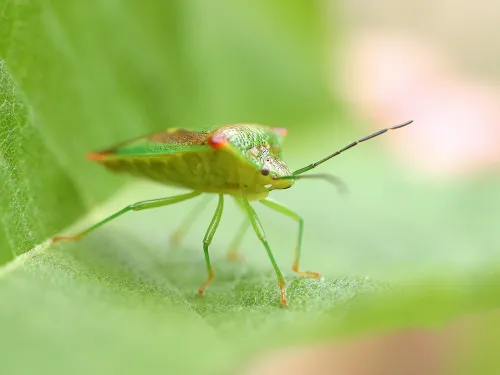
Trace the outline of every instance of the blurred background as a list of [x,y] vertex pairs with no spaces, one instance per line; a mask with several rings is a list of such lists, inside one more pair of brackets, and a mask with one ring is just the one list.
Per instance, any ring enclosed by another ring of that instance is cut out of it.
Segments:
[[[418,297],[391,301],[387,310],[395,313],[400,305],[409,306],[404,314],[386,314],[387,321],[398,321],[399,329],[380,333],[358,331],[358,337],[305,345],[290,345],[293,349],[268,351],[240,365],[242,374],[290,373],[403,374],[478,373],[480,368],[493,369],[495,360],[486,349],[498,345],[492,334],[500,325],[496,309],[500,304],[497,284],[500,255],[498,228],[500,141],[500,37],[497,28],[500,3],[492,1],[480,5],[466,1],[417,2],[389,0],[378,4],[359,1],[202,1],[73,1],[57,0],[22,3],[6,0],[0,2],[0,207],[0,277],[8,278],[8,270],[15,258],[71,224],[129,184],[125,177],[112,175],[86,161],[83,155],[133,137],[171,127],[197,129],[235,122],[255,122],[289,129],[283,152],[292,169],[299,168],[375,130],[414,119],[412,126],[383,136],[325,164],[323,170],[345,178],[352,192],[347,203],[332,194],[331,188],[304,182],[294,193],[276,197],[305,215],[306,225],[304,263],[331,277],[371,277],[390,284],[414,287]],[[160,214],[161,227],[145,220],[143,241],[159,244],[158,230],[169,224]],[[287,231],[285,221],[269,230],[272,243],[278,243]],[[16,307],[15,297],[2,317],[7,321],[32,307]],[[37,327],[40,343],[58,338]],[[367,315],[366,320],[380,331],[387,324]],[[139,200],[155,189],[145,188],[134,196]],[[422,321],[438,326],[431,332]],[[202,233],[205,223],[201,223],[193,232]],[[11,326],[5,336],[19,334]],[[195,249],[200,239],[190,241]],[[171,215],[182,215],[181,207]]]
[[498,87],[500,73],[498,68],[499,52],[496,47],[499,41],[493,30],[500,4],[492,2],[480,9],[470,2],[397,2],[387,1],[380,4],[366,4],[354,1],[342,3],[339,9],[345,16],[348,36],[342,44],[345,48],[341,63],[344,80],[342,88],[348,101],[374,122],[384,123],[391,120],[391,116],[402,116],[406,113],[414,113],[420,123],[414,133],[401,135],[405,140],[397,139],[399,149],[407,151],[409,159],[421,170],[434,173],[434,177],[454,175],[468,172],[489,170],[498,168],[499,153],[495,145],[499,138],[499,124],[496,120],[500,97]]

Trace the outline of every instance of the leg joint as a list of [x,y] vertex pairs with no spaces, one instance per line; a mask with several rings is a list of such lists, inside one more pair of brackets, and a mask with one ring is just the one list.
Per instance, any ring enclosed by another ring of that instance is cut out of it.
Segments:
[[145,202],[138,202],[128,205],[125,209],[125,210],[129,210],[138,211],[146,207],[144,207]]

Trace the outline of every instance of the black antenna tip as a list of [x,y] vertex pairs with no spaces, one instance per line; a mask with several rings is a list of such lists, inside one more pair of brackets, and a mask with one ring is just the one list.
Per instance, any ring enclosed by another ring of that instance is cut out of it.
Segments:
[[414,122],[412,121],[414,120],[409,120],[411,121],[408,121],[398,125],[393,126],[389,129],[398,129],[406,126]]

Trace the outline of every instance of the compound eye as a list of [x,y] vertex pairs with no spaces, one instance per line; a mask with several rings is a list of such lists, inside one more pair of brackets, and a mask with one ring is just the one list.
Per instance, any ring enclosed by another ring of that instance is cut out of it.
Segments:
[[270,171],[269,167],[265,165],[264,165],[261,170],[261,174],[265,176],[269,175]]

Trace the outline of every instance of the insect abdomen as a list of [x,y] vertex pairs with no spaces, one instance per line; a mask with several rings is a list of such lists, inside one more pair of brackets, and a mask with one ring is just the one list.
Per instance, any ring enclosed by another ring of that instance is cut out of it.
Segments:
[[235,195],[245,195],[257,193],[255,189],[260,190],[255,183],[260,174],[254,167],[242,162],[232,154],[222,151],[209,149],[201,152],[178,153],[167,155],[161,155],[124,157],[112,156],[99,161],[116,172],[126,172],[136,176],[150,179],[164,184],[184,187],[198,191],[223,193]]

